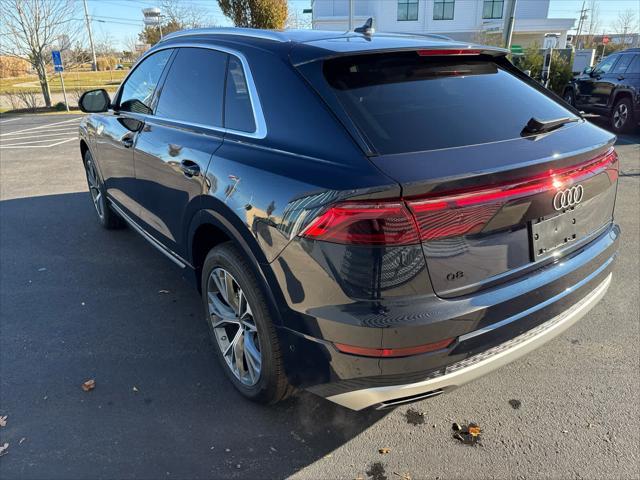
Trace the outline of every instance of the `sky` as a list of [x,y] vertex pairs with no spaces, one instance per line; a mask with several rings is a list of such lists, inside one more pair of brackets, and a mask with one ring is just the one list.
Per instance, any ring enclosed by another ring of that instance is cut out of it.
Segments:
[[[125,48],[128,39],[136,36],[143,27],[141,9],[156,6],[160,3],[153,0],[88,0],[89,15],[93,17],[92,26],[96,42],[104,41],[108,36],[119,49]],[[608,33],[612,32],[612,24],[618,16],[618,12],[631,9],[637,11],[636,16],[640,18],[640,0],[599,0],[601,30],[603,27]],[[549,18],[577,18],[583,2],[582,0],[550,0]],[[223,15],[219,8],[216,0],[185,0],[207,9],[212,20],[221,26],[232,26],[231,22]],[[310,7],[311,0],[289,0],[290,9],[297,11],[302,16],[302,9]],[[82,0],[77,0],[76,4],[80,18],[84,15]]]

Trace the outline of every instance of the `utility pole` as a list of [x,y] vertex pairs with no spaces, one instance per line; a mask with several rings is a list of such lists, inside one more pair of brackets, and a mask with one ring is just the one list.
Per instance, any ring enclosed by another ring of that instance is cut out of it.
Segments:
[[92,71],[97,71],[97,64],[95,51],[92,33],[91,26],[90,18],[89,17],[87,4],[87,0],[83,0],[85,15],[86,24],[88,32],[89,39],[92,56]]
[[573,45],[577,48],[581,48],[580,41],[580,36],[584,22],[587,18],[587,12],[591,9],[586,9],[585,6],[585,1],[583,0],[582,8],[581,8],[580,12],[580,16],[577,29],[576,36],[576,40]]
[[515,18],[516,6],[517,0],[510,0],[507,15],[505,15],[505,22],[503,28],[503,39],[504,45],[506,49],[510,49],[512,40]]
[[353,14],[354,10],[353,8],[354,0],[349,0],[349,6],[348,25],[348,31],[352,31],[354,27],[353,26]]

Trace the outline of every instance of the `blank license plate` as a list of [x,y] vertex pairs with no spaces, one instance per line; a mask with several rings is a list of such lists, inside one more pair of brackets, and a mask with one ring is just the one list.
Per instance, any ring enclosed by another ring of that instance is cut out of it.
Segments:
[[532,255],[534,261],[549,254],[555,250],[563,247],[581,238],[588,229],[586,223],[589,219],[586,210],[578,207],[561,214],[548,218],[542,218],[531,222],[531,235]]

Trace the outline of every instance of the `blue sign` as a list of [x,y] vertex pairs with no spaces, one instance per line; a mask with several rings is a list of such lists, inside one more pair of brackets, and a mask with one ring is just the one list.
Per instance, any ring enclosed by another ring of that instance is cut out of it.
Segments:
[[60,72],[64,71],[64,68],[62,63],[61,52],[56,50],[52,51],[52,56],[54,67],[54,71],[56,72]]

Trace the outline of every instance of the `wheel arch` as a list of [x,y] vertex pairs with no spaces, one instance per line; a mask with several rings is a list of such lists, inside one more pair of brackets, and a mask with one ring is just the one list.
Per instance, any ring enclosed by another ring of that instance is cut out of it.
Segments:
[[633,95],[631,91],[627,89],[617,89],[612,97],[612,101],[610,106],[613,110],[613,108],[620,99],[626,97],[630,99],[633,105]]
[[[284,300],[274,273],[256,240],[239,218],[225,205],[208,204],[206,208],[201,209],[193,218],[188,233],[188,258],[193,267],[196,284],[198,291],[202,291],[201,279],[203,263],[209,251],[216,246],[227,241],[233,242],[246,256],[267,296],[274,320],[278,324],[282,323],[282,313],[278,305]],[[211,199],[217,203],[217,199]]]

